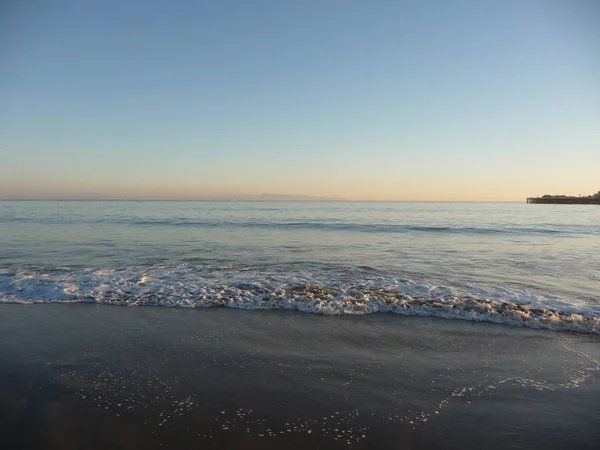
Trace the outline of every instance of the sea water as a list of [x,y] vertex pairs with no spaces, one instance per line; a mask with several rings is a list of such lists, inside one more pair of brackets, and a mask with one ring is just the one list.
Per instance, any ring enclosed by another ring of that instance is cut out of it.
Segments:
[[290,309],[327,315],[362,315],[379,312],[492,322],[548,329],[600,334],[600,207],[593,205],[531,205],[520,203],[302,202],[46,201],[4,201],[0,203],[0,302],[19,303],[89,302],[127,306],[204,307],[218,306],[247,309]]

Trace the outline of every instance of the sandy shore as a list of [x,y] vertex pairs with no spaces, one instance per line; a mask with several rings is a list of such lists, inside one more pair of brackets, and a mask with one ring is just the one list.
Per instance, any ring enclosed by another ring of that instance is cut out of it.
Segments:
[[90,305],[1,305],[0,310],[0,400],[1,432],[7,448],[56,449],[132,449],[136,448],[269,449],[398,449],[469,448],[593,449],[600,443],[600,339],[596,336],[549,332],[491,324],[379,314],[366,317],[329,317],[290,312],[213,309],[131,308]]

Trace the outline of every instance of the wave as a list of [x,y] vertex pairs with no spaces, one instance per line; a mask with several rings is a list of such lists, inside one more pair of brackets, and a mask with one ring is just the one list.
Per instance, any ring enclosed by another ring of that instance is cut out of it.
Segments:
[[182,220],[143,220],[130,222],[130,225],[150,227],[156,226],[163,227],[219,228],[240,228],[297,229],[331,231],[350,231],[368,233],[391,233],[395,234],[412,232],[456,234],[572,234],[567,230],[547,229],[530,227],[496,228],[461,227],[445,226],[426,226],[399,224],[390,224],[374,223],[364,224],[349,222],[309,222],[275,222],[245,221],[221,221],[181,219]]
[[254,229],[314,230],[339,232],[348,231],[366,233],[389,233],[396,234],[416,232],[421,233],[450,234],[485,235],[551,235],[555,236],[570,235],[600,234],[600,229],[595,228],[570,226],[569,228],[551,227],[537,227],[517,226],[493,228],[489,227],[433,226],[386,223],[371,223],[365,224],[353,222],[325,221],[298,221],[294,222],[247,220],[201,220],[194,218],[158,219],[113,218],[105,217],[101,219],[91,221],[83,217],[79,219],[75,217],[43,219],[22,217],[0,220],[3,223],[32,223],[48,225],[83,223],[91,225],[114,224],[123,226],[140,227],[199,228]]
[[471,287],[450,287],[388,275],[366,267],[334,271],[330,270],[277,271],[269,268],[222,266],[211,264],[179,264],[123,267],[113,269],[65,267],[46,269],[34,267],[0,267],[0,303],[93,303],[126,306],[157,306],[193,308],[222,307],[255,310],[291,310],[328,315],[362,315],[385,312],[408,316],[428,316],[512,325],[551,330],[564,330],[595,334],[600,334],[600,306],[579,304],[524,291],[501,288],[493,290]]

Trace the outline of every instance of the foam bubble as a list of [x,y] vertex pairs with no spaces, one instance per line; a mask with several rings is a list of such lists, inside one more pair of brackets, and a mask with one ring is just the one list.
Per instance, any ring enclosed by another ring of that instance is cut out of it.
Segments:
[[431,316],[452,319],[490,322],[551,330],[567,330],[600,335],[600,307],[526,291],[512,290],[504,288],[492,289],[473,286],[444,286],[365,270],[312,272],[306,271],[268,271],[244,267],[222,267],[182,264],[170,265],[136,266],[115,269],[99,268],[61,268],[50,270],[32,267],[0,268],[0,302],[31,303],[89,302],[125,306],[224,307],[255,310],[285,309],[327,315],[361,315],[383,312],[411,316]]

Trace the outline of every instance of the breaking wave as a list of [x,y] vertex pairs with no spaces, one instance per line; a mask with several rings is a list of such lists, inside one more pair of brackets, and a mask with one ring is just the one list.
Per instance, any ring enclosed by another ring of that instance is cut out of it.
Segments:
[[0,303],[66,303],[75,302],[130,306],[156,306],[198,308],[211,307],[224,307],[253,310],[291,310],[328,315],[363,315],[381,312],[410,316],[427,316],[504,324],[542,329],[574,331],[583,333],[600,334],[600,306],[579,304],[524,291],[505,289],[488,290],[471,286],[446,286],[380,273],[371,268],[361,267],[342,270],[282,270],[194,264],[135,266],[109,269],[103,268],[62,267],[49,270],[30,266],[0,268]]

